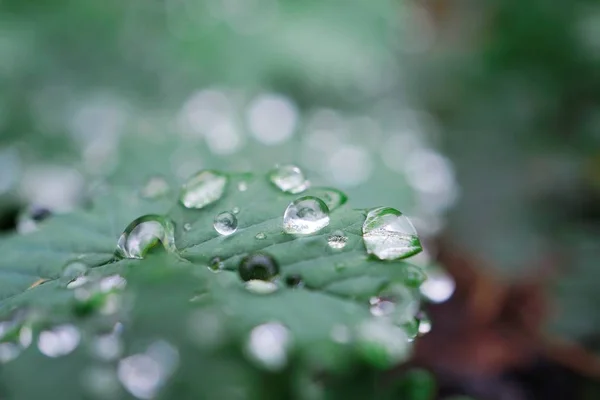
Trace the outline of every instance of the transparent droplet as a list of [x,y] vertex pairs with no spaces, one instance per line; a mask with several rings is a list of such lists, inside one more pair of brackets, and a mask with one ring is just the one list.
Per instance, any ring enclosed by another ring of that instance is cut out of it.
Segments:
[[170,188],[168,182],[164,178],[159,176],[155,176],[150,178],[144,186],[141,191],[141,196],[145,198],[149,198],[151,199],[160,197],[165,195],[169,192]]
[[232,213],[235,215],[239,214],[240,210],[240,208],[238,207],[233,207],[232,209]]
[[192,227],[191,223],[185,223],[183,226],[184,230],[189,232],[192,228]]
[[284,231],[289,234],[311,234],[317,232],[327,226],[330,223],[329,210],[326,204],[318,198],[311,196],[306,196],[296,200],[289,205],[285,211],[283,221]]
[[432,325],[431,320],[428,315],[425,311],[420,311],[417,316],[418,324],[418,334],[419,336],[423,336],[430,332],[432,328]]
[[339,207],[343,205],[347,202],[348,198],[346,194],[336,189],[332,188],[315,188],[316,196],[323,200],[328,207],[330,211],[332,211]]
[[374,255],[378,258],[384,260],[391,260],[405,258],[414,255],[422,250],[420,242],[414,227],[407,217],[397,210],[387,207],[381,207],[371,210],[368,214],[363,226],[363,238],[368,253]]
[[421,294],[433,303],[443,303],[451,298],[455,290],[455,283],[452,277],[445,271],[439,268],[429,268],[427,271],[427,278],[420,287]]
[[68,324],[66,325],[60,325],[48,330],[43,331],[39,334],[38,341],[38,348],[42,354],[52,358],[64,356],[75,350],[79,344],[81,336],[79,330],[73,325]]
[[288,352],[291,346],[292,339],[289,330],[282,324],[275,322],[270,322],[258,326],[252,329],[246,347],[246,354],[255,362],[266,369],[272,371],[278,371],[286,366],[288,359]]
[[277,284],[273,282],[255,279],[245,282],[245,288],[249,291],[256,294],[270,294],[276,292],[278,288]]
[[348,238],[343,232],[338,230],[334,232],[330,235],[329,236],[327,240],[330,247],[337,250],[342,249],[345,247],[348,240]]
[[85,264],[78,261],[68,263],[64,268],[62,272],[61,279],[66,285],[78,278],[86,275],[89,271],[89,267]]
[[409,355],[410,349],[409,340],[403,328],[397,326],[384,319],[374,318],[366,321],[360,324],[357,330],[357,348],[365,360],[376,367],[386,369],[407,359]]
[[288,193],[297,194],[306,190],[310,185],[309,181],[307,181],[302,171],[299,167],[292,165],[285,165],[274,168],[269,174],[269,180],[282,191]]
[[176,251],[174,240],[174,227],[171,221],[164,217],[156,215],[145,215],[135,220],[129,224],[119,239],[117,245],[117,255],[124,258],[131,258],[142,259],[148,251],[160,242],[167,251],[172,252]]
[[293,274],[289,275],[285,278],[285,282],[288,287],[299,288],[304,286],[304,282],[300,274]]
[[180,202],[187,208],[191,208],[200,209],[219,200],[225,191],[228,181],[228,177],[220,172],[209,170],[203,170],[194,175],[184,184],[180,197]]
[[263,232],[260,232],[255,235],[255,238],[259,240],[263,240],[266,239],[267,235]]
[[419,302],[413,291],[401,283],[390,283],[380,290],[378,294],[370,299],[370,311],[373,316],[380,317],[386,317],[397,324],[401,324],[413,319],[419,308]]
[[214,272],[218,272],[224,269],[224,264],[222,260],[218,257],[215,257],[211,259],[209,265],[209,269]]
[[279,266],[273,257],[265,253],[255,253],[247,256],[242,259],[239,265],[238,271],[240,276],[243,281],[258,280],[269,281],[274,279],[279,274]]
[[240,192],[244,192],[247,191],[248,187],[248,186],[247,182],[243,181],[239,182],[237,187]]
[[214,222],[214,228],[219,234],[224,236],[228,236],[236,232],[238,226],[238,222],[236,216],[230,212],[222,212],[215,217]]

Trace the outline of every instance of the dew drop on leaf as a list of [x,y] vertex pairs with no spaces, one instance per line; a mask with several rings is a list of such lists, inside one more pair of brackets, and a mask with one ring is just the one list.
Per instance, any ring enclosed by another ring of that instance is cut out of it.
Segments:
[[302,171],[299,167],[292,165],[286,165],[282,166],[278,166],[269,173],[269,180],[283,192],[295,194],[301,193],[307,189],[310,185],[309,181],[307,181]]
[[289,330],[282,324],[275,322],[270,322],[254,327],[250,333],[245,349],[248,356],[259,365],[270,371],[278,371],[286,366],[288,359],[288,352],[291,346],[292,339]]
[[224,269],[224,264],[220,258],[219,257],[215,257],[211,259],[209,265],[209,269],[214,272],[218,272]]
[[332,211],[339,207],[343,205],[347,202],[348,198],[346,194],[336,189],[332,188],[317,188],[316,191],[318,197],[323,200],[330,210]]
[[272,256],[265,253],[255,253],[247,256],[242,259],[239,265],[238,271],[240,276],[243,281],[258,280],[269,281],[274,279],[279,274],[279,266]]
[[228,236],[236,232],[238,225],[238,221],[236,216],[230,212],[222,212],[215,217],[213,227],[219,234],[224,236]]
[[174,227],[171,221],[164,217],[156,215],[145,215],[135,220],[129,224],[119,239],[117,245],[117,255],[123,258],[129,258],[142,259],[148,251],[160,242],[167,251],[172,252],[176,251],[174,240]]
[[418,336],[423,336],[430,332],[432,328],[432,325],[431,320],[428,315],[425,311],[421,311],[417,314],[418,326]]
[[256,234],[255,237],[258,240],[262,240],[266,239],[267,235],[264,232],[260,232]]
[[228,177],[220,172],[209,170],[203,170],[192,176],[183,186],[180,196],[180,202],[187,208],[201,209],[219,200],[224,194],[228,181]]
[[285,232],[289,234],[311,234],[317,232],[327,226],[330,223],[329,210],[326,204],[318,198],[311,196],[305,196],[296,200],[289,205],[285,211],[283,221],[283,227]]
[[276,283],[270,281],[266,281],[257,279],[253,279],[246,282],[244,287],[250,292],[257,294],[261,294],[261,295],[274,293],[279,289]]
[[235,215],[239,214],[240,210],[240,208],[238,207],[233,207],[232,209],[232,213]]
[[244,192],[247,191],[248,187],[248,186],[247,182],[243,181],[242,181],[238,183],[237,187],[240,192]]
[[373,316],[378,317],[385,317],[397,324],[401,324],[413,319],[419,308],[419,303],[414,293],[402,283],[390,283],[380,290],[378,294],[370,299],[370,311]]
[[338,230],[338,231],[333,232],[327,239],[329,247],[336,250],[343,249],[346,245],[348,238],[343,232]]
[[145,198],[154,199],[165,195],[169,192],[170,188],[168,183],[163,177],[159,176],[155,176],[148,179],[141,191],[141,196]]
[[79,330],[73,325],[68,324],[56,326],[51,329],[40,332],[38,339],[38,348],[42,354],[52,358],[64,356],[75,350],[79,344],[81,337]]
[[405,258],[413,255],[419,253],[422,249],[418,236],[414,227],[407,217],[397,210],[387,207],[382,207],[370,210],[363,225],[363,239],[368,253],[373,255],[382,260],[392,260]]
[[85,264],[78,261],[67,263],[64,267],[62,272],[61,279],[65,284],[67,284],[78,278],[83,276],[87,274],[90,268]]

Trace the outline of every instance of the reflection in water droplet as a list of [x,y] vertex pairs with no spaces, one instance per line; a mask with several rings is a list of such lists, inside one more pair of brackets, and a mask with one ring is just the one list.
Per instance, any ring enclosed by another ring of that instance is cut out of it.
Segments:
[[273,371],[281,370],[287,363],[289,349],[291,345],[291,335],[288,329],[280,323],[270,322],[258,326],[252,329],[249,339],[246,345],[246,352],[250,358],[266,369]]
[[431,268],[427,270],[427,278],[420,287],[420,290],[423,296],[435,303],[442,303],[450,299],[454,292],[455,288],[455,283],[452,277],[446,272],[438,268]]
[[387,368],[404,360],[409,356],[410,345],[407,336],[403,329],[392,324],[387,320],[378,318],[374,318],[366,321],[360,324],[357,331],[357,339],[358,349],[366,361],[380,368]]
[[68,283],[66,286],[67,289],[75,289],[84,285],[89,282],[90,282],[90,278],[86,276],[79,276]]
[[222,212],[215,217],[214,222],[214,229],[220,234],[224,236],[230,235],[236,232],[238,226],[238,222],[236,216],[229,212]]
[[48,330],[43,331],[39,334],[38,341],[38,348],[42,354],[52,358],[64,356],[75,350],[79,344],[80,340],[80,331],[73,325],[60,325]]
[[329,245],[332,249],[343,249],[346,245],[348,238],[343,232],[338,230],[334,232],[329,236],[327,240]]
[[278,286],[274,283],[269,281],[260,280],[254,279],[256,280],[250,280],[245,283],[245,288],[249,291],[256,294],[269,294],[273,293],[278,290]]
[[346,203],[348,199],[346,194],[336,189],[332,188],[315,188],[316,196],[323,200],[328,207],[330,211],[332,211]]
[[306,190],[310,185],[309,181],[307,181],[302,171],[299,167],[292,165],[285,165],[274,168],[269,174],[270,181],[282,191],[288,193],[297,194]]
[[171,221],[164,217],[156,215],[145,215],[135,220],[129,224],[119,239],[117,245],[117,255],[123,258],[129,258],[142,259],[148,251],[160,242],[167,251],[174,252],[176,251],[174,239],[174,227]]
[[243,281],[258,280],[270,281],[278,275],[279,271],[279,266],[273,257],[265,253],[253,253],[243,258],[239,264],[238,271],[240,276]]
[[151,199],[160,197],[165,195],[169,192],[170,188],[168,182],[164,178],[159,176],[155,176],[150,178],[142,189],[141,194],[142,197]]
[[183,187],[180,197],[180,202],[187,208],[191,208],[200,209],[219,200],[222,196],[228,183],[228,179],[226,175],[216,171],[206,170],[197,173],[188,180]]
[[184,231],[189,231],[193,228],[192,227],[191,223],[185,223],[183,227],[184,229]]
[[371,210],[368,214],[363,226],[363,238],[368,253],[374,255],[378,258],[384,260],[391,260],[405,258],[414,255],[422,250],[420,242],[415,229],[409,220],[400,212],[392,208],[385,207],[382,207]]
[[209,269],[214,272],[218,272],[224,269],[224,264],[220,258],[219,257],[215,257],[211,259],[209,265]]
[[298,199],[291,203],[285,211],[283,221],[284,231],[289,234],[311,234],[317,232],[327,226],[330,221],[329,214],[329,210],[326,204],[318,198],[310,196],[306,196]]
[[259,240],[263,240],[266,239],[267,235],[263,232],[260,232],[255,235],[255,238]]
[[149,399],[155,397],[174,371],[178,363],[179,357],[177,350],[169,344],[163,341],[159,341],[152,344],[145,353],[136,354],[120,360],[117,371],[117,375],[123,386],[130,393],[134,396],[141,399]]

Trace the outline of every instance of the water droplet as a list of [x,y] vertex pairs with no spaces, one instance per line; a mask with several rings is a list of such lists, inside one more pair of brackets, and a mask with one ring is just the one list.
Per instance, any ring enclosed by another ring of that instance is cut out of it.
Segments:
[[291,274],[293,275],[289,275],[285,278],[285,282],[288,287],[290,287],[299,288],[304,286],[304,283],[302,279],[301,275],[297,274]]
[[236,216],[229,212],[222,212],[215,217],[214,222],[214,229],[220,234],[224,236],[228,236],[236,232],[238,226],[238,222]]
[[75,289],[80,287],[84,285],[89,282],[90,282],[90,278],[86,276],[79,276],[68,283],[66,286],[67,289]]
[[57,326],[49,330],[42,331],[39,335],[38,340],[38,348],[42,354],[52,358],[64,356],[75,350],[79,344],[81,336],[79,330],[73,325],[66,324]]
[[28,234],[37,231],[40,223],[50,217],[52,213],[49,209],[42,207],[37,207],[33,206],[35,207],[31,207],[20,215],[17,222],[17,232],[21,234]]
[[397,324],[402,324],[412,319],[418,311],[419,303],[416,297],[411,290],[401,283],[391,283],[380,290],[377,296],[370,299],[370,311],[373,316],[380,317],[387,317]]
[[343,232],[338,230],[334,232],[329,236],[327,240],[329,245],[332,249],[337,249],[335,250],[343,249],[346,245],[348,238]]
[[410,348],[409,341],[404,330],[400,327],[394,325],[384,319],[374,318],[366,321],[360,324],[357,330],[357,345],[359,351],[366,361],[377,367],[386,369],[404,360],[408,357]]
[[140,192],[142,197],[152,199],[160,197],[165,195],[169,192],[170,188],[168,182],[164,178],[159,176],[155,176],[150,178]]
[[455,283],[452,277],[445,271],[439,268],[430,268],[427,272],[427,278],[420,287],[420,291],[426,298],[435,303],[442,303],[450,299],[454,292],[455,288]]
[[323,200],[328,207],[330,211],[332,211],[337,208],[343,205],[347,202],[348,198],[346,194],[336,189],[332,188],[316,188],[316,196]]
[[214,272],[218,272],[224,269],[224,264],[220,258],[219,257],[215,257],[211,259],[209,265],[209,269]]
[[273,293],[278,290],[278,285],[273,282],[255,279],[254,280],[250,280],[245,283],[245,288],[252,293],[264,295],[265,294],[269,294]]
[[246,347],[246,352],[251,359],[267,370],[278,371],[286,366],[288,358],[288,352],[292,342],[289,330],[282,324],[275,322],[270,322],[258,326],[252,329]]
[[265,253],[255,253],[247,256],[242,259],[239,265],[238,271],[240,276],[243,281],[258,280],[269,281],[275,278],[279,272],[279,266],[273,257]]
[[299,167],[292,165],[285,165],[274,168],[269,174],[270,181],[281,190],[287,193],[297,194],[306,190],[310,185],[309,181],[307,181],[302,171]]
[[67,284],[73,281],[78,278],[86,275],[89,271],[89,267],[85,264],[76,260],[75,262],[71,262],[65,265],[62,272],[61,280]]
[[232,213],[236,215],[239,214],[240,210],[240,208],[239,207],[235,207],[232,209]]
[[228,182],[227,176],[219,172],[210,170],[205,170],[199,172],[193,176],[185,183],[180,196],[180,202],[187,208],[201,209],[215,202],[221,198],[224,192]]
[[260,232],[255,235],[255,238],[259,240],[263,240],[266,239],[267,235],[263,232]]
[[160,242],[167,251],[174,252],[176,251],[174,240],[174,227],[171,221],[161,216],[155,215],[145,215],[135,220],[127,226],[124,232],[120,237],[117,244],[117,253],[120,257],[142,259],[148,251]]
[[239,182],[237,187],[240,192],[244,192],[247,191],[248,187],[248,186],[247,182],[243,181]]
[[430,319],[427,313],[423,311],[422,311],[417,314],[418,326],[418,334],[419,336],[423,336],[430,332],[432,328],[432,324]]
[[311,234],[317,232],[327,226],[330,221],[329,214],[329,210],[326,204],[318,198],[310,196],[306,196],[296,200],[289,205],[285,211],[283,221],[284,231],[289,234]]
[[422,250],[420,242],[414,227],[407,217],[400,212],[392,208],[386,207],[382,207],[371,210],[368,214],[363,226],[363,238],[368,253],[374,255],[378,258],[384,260],[391,260],[405,258],[414,255]]
[[188,232],[192,229],[192,227],[191,223],[185,223],[183,227],[185,231],[189,231]]

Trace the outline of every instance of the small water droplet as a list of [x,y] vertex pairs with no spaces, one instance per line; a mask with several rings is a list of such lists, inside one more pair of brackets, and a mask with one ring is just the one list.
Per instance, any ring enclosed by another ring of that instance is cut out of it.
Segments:
[[236,232],[238,226],[238,222],[236,216],[229,212],[222,212],[215,217],[214,222],[214,229],[220,234],[224,236],[228,236]]
[[209,265],[209,269],[214,272],[218,272],[224,269],[224,264],[222,260],[218,257],[215,257],[211,259]]
[[203,170],[191,177],[184,185],[180,197],[180,202],[187,208],[201,209],[215,202],[221,198],[226,188],[228,181],[228,177],[220,172],[209,170]]
[[397,324],[402,324],[412,319],[418,311],[419,305],[417,298],[411,290],[401,283],[390,283],[380,290],[377,296],[371,298],[369,302],[370,304],[370,311],[373,316],[380,317],[384,317],[388,318]]
[[288,352],[292,342],[291,334],[285,326],[276,322],[270,322],[258,326],[252,329],[246,347],[246,352],[249,357],[258,364],[268,370],[273,371],[278,371],[286,366],[288,359]]
[[455,283],[452,277],[445,271],[436,267],[432,267],[427,270],[427,278],[420,287],[421,293],[429,300],[435,303],[443,303],[452,297],[455,289]]
[[67,324],[56,326],[51,329],[40,332],[38,339],[38,348],[42,354],[52,358],[64,356],[75,350],[79,344],[81,336],[79,330],[73,325]]
[[330,247],[337,250],[342,249],[345,247],[348,240],[348,238],[343,232],[338,230],[334,232],[329,236],[327,240]]
[[346,194],[336,189],[332,188],[316,188],[316,196],[323,200],[330,210],[332,211],[339,207],[343,205],[347,202],[348,198]]
[[289,275],[285,278],[285,282],[288,287],[300,288],[304,286],[304,283],[302,279],[301,275],[297,274],[291,274],[293,275]]
[[239,207],[236,207],[232,208],[232,213],[236,215],[239,214],[240,210],[240,208]]
[[31,207],[20,215],[17,222],[17,232],[21,234],[28,234],[37,231],[40,223],[50,217],[52,213],[49,209],[42,207],[33,206]]
[[430,332],[432,328],[432,325],[431,320],[428,315],[425,311],[421,311],[417,314],[418,326],[418,336],[423,336]]
[[168,182],[163,177],[159,176],[155,176],[150,178],[140,192],[142,197],[152,199],[160,197],[165,195],[169,192],[170,188]]
[[61,279],[66,285],[78,278],[84,276],[88,273],[89,269],[87,265],[83,263],[78,261],[67,263],[63,269]]
[[269,281],[275,278],[279,272],[279,266],[273,257],[265,253],[253,253],[243,258],[239,265],[238,271],[240,276],[243,281],[258,280]]
[[397,210],[387,207],[381,207],[371,210],[368,214],[363,226],[363,239],[368,253],[374,255],[378,258],[384,260],[392,260],[404,258],[414,255],[422,250],[420,242],[414,227],[407,217]]
[[285,165],[274,168],[269,174],[269,180],[282,191],[288,193],[297,194],[306,190],[310,185],[309,181],[307,181],[302,171],[299,167],[292,165]]
[[260,295],[275,293],[278,289],[278,285],[273,282],[255,279],[254,280],[250,280],[245,283],[245,288],[249,291],[256,294],[262,294]]
[[408,338],[403,328],[394,325],[385,319],[374,318],[366,321],[360,324],[357,331],[357,346],[359,351],[366,361],[377,367],[386,369],[406,359],[409,355],[410,346]]
[[192,224],[190,223],[185,223],[183,227],[185,232],[186,231],[189,232],[192,228]]
[[154,247],[160,242],[167,251],[174,252],[176,251],[174,240],[174,227],[171,221],[164,217],[156,215],[145,215],[135,220],[129,224],[119,239],[117,245],[117,255],[123,258],[129,258],[142,259],[149,250]]
[[263,232],[260,232],[255,235],[255,238],[259,240],[263,240],[266,239],[267,235]]
[[248,186],[247,182],[243,181],[239,182],[237,187],[240,192],[244,192],[247,191],[248,187]]
[[326,204],[318,198],[311,196],[306,196],[296,200],[289,205],[285,211],[283,221],[284,231],[289,234],[311,234],[317,232],[327,226],[330,223],[329,210]]

